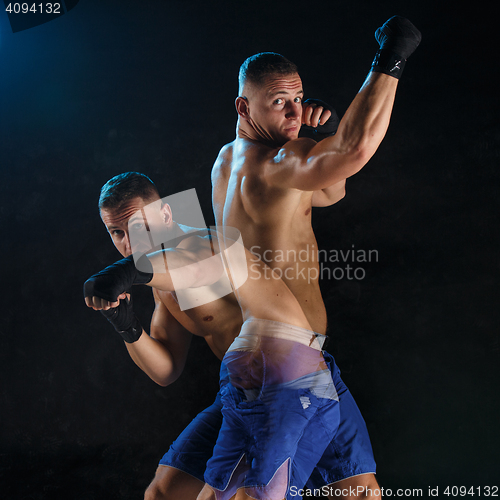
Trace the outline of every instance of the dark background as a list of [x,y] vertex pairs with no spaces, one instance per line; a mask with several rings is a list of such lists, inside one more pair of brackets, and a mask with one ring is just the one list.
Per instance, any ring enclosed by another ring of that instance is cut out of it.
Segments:
[[[208,224],[213,222],[210,200],[210,168],[221,146],[234,138],[238,67],[247,56],[262,51],[278,51],[298,63],[307,96],[323,98],[343,114],[365,78],[377,47],[373,31],[395,13],[409,17],[423,34],[423,41],[407,65],[399,87],[391,124],[385,140],[369,164],[348,182],[347,197],[335,206],[314,211],[314,224],[321,249],[377,249],[379,261],[364,264],[364,280],[324,280],[322,286],[329,315],[331,350],[367,421],[378,466],[379,483],[386,488],[439,488],[442,499],[445,486],[498,486],[499,275],[498,170],[500,126],[494,48],[497,43],[494,15],[478,3],[463,8],[437,1],[338,1],[294,2],[106,1],[82,0],[71,12],[47,24],[13,34],[4,11],[0,12],[0,185],[1,237],[0,406],[0,496],[9,499],[139,499],[172,440],[198,412],[211,403],[217,389],[219,363],[200,339],[194,339],[185,371],[175,385],[159,388],[131,362],[120,338],[98,314],[84,307],[81,285],[90,275],[119,258],[98,216],[97,200],[101,184],[118,173],[135,169],[151,176],[164,196],[195,187]],[[150,291],[137,287],[138,314],[146,325],[152,309]]]

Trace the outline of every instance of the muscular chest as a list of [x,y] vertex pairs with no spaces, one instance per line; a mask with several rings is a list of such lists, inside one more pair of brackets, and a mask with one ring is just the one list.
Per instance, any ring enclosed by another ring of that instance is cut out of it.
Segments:
[[163,292],[161,298],[167,308],[182,326],[195,335],[206,338],[210,337],[214,338],[216,342],[220,340],[222,344],[228,339],[233,339],[238,335],[242,322],[241,310],[236,300],[233,295],[227,296],[213,301],[207,304],[182,311],[179,306],[175,293]]

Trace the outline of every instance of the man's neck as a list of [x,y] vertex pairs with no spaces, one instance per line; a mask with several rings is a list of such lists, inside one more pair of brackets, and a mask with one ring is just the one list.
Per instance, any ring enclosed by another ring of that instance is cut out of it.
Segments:
[[283,146],[280,144],[276,141],[268,134],[254,124],[254,122],[249,122],[245,120],[238,118],[236,131],[237,133],[237,138],[239,138],[258,143],[269,147],[274,149]]

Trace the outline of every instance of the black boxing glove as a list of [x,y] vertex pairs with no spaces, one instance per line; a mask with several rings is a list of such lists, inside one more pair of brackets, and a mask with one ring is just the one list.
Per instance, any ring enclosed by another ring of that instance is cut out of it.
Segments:
[[418,46],[421,40],[421,33],[409,20],[400,16],[393,16],[375,31],[375,37],[380,47],[372,64],[371,71],[384,73],[399,79],[405,66],[405,62]]
[[142,327],[132,308],[132,298],[120,300],[119,306],[106,310],[101,310],[101,314],[112,324],[115,329],[122,337],[125,342],[130,343],[136,342],[142,334]]
[[328,137],[335,135],[340,121],[335,109],[325,102],[318,99],[306,99],[302,104],[314,104],[330,111],[332,116],[322,125],[318,125],[317,127],[313,127],[306,125],[302,125],[299,133],[299,137],[305,137],[313,139],[318,142]]
[[84,285],[84,297],[90,297],[95,296],[111,302],[116,302],[119,295],[130,289],[133,284],[146,284],[150,282],[153,277],[153,272],[152,265],[145,254],[137,261],[137,268],[132,255],[107,267],[87,280]]

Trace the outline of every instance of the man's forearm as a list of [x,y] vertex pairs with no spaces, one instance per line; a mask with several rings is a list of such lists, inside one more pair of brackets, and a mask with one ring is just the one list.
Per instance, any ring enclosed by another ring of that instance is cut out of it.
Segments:
[[314,191],[312,198],[312,207],[323,207],[330,206],[336,203],[341,200],[345,196],[346,192],[346,179],[343,180],[325,188],[321,190]]
[[161,342],[151,337],[144,331],[141,336],[135,343],[125,343],[130,356],[137,366],[155,382],[162,386],[166,386],[174,382],[180,374],[180,370],[175,367],[172,354],[169,351]]
[[393,106],[397,86],[407,59],[414,51],[420,43],[421,35],[417,28],[408,20],[398,16],[394,16],[375,32],[375,37],[380,46],[372,64],[371,70],[363,85],[342,119],[335,136],[324,140],[311,149],[306,158],[306,162],[314,173],[311,177],[311,186],[321,189],[354,175],[368,162],[379,146],[387,131]]
[[335,142],[337,150],[360,157],[358,164],[348,173],[347,177],[359,171],[373,155],[378,148],[386,133],[388,128],[393,107],[398,80],[391,76],[381,73],[370,72],[360,90],[346,112],[341,121],[336,135],[330,139],[325,139],[319,146],[323,144],[327,147],[329,142]]
[[[300,147],[308,148],[306,143],[296,143],[296,155],[282,154],[285,159],[297,163],[295,169],[296,175],[282,181],[293,187],[308,191],[322,190],[341,182],[360,171],[373,155],[379,146],[387,131],[393,106],[398,80],[386,74],[370,72],[362,87],[349,107],[341,121],[336,135],[325,139],[306,151],[304,156],[301,155]],[[278,175],[282,173],[277,171]]]

